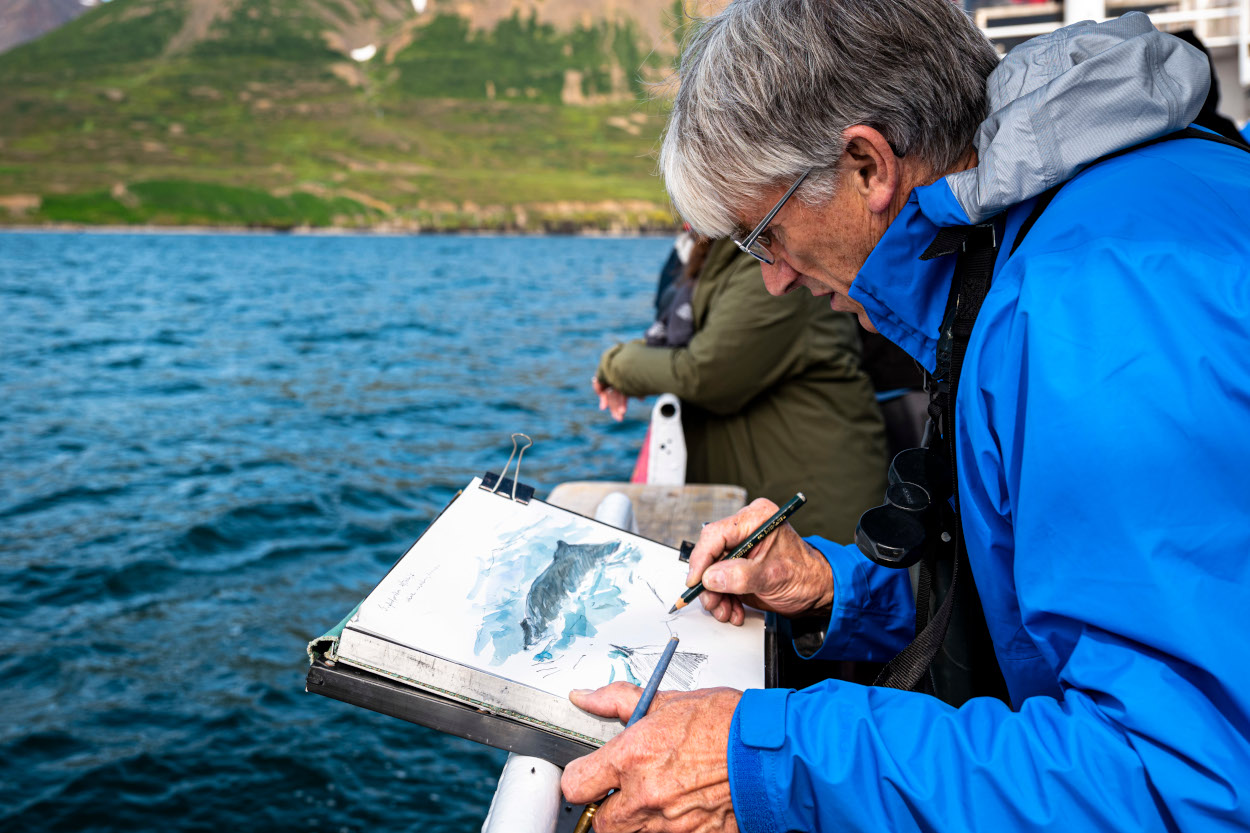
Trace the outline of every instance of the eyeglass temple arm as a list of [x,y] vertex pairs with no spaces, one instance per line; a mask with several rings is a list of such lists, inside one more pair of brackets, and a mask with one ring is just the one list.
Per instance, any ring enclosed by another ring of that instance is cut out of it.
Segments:
[[793,194],[806,179],[813,170],[809,168],[794,182],[783,196],[774,206],[747,238],[740,245],[748,246],[756,240]]

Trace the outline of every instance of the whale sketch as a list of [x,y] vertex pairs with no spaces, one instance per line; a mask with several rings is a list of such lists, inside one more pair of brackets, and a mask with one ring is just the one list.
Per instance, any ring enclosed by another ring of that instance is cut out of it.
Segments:
[[585,578],[602,565],[602,560],[620,549],[620,541],[597,544],[569,544],[559,539],[552,561],[533,582],[526,596],[525,607],[526,617],[520,622],[524,637],[524,647],[529,648],[546,635],[551,624],[567,607]]
[[480,557],[478,578],[467,597],[483,616],[474,641],[474,652],[495,667],[522,653],[537,663],[564,666],[567,652],[579,640],[596,636],[603,625],[625,613],[626,595],[634,590],[634,571],[643,551],[634,544],[620,539],[585,539],[583,531],[571,522],[548,521],[498,535],[498,543]]

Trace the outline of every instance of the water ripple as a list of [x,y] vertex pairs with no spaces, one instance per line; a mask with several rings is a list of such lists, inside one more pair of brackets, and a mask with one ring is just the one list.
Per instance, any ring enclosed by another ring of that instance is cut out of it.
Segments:
[[563,480],[623,478],[645,428],[637,415],[618,425],[598,412],[587,384],[601,348],[641,331],[666,241],[439,237],[351,238],[0,233],[0,396],[0,613],[11,635],[0,658],[6,719],[0,722],[0,776],[10,800],[0,807],[0,831],[269,830],[278,831],[475,830],[485,812],[503,756],[492,750],[303,692],[304,642],[336,622],[373,585],[471,475],[503,465],[512,431],[525,430],[537,443],[525,456],[525,479],[543,493]]

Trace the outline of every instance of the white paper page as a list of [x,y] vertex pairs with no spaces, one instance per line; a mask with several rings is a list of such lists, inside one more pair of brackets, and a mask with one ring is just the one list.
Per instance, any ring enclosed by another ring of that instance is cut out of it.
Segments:
[[696,602],[670,616],[667,611],[685,589],[686,568],[673,549],[538,502],[522,505],[480,489],[476,478],[365,600],[349,626],[425,652],[563,697],[573,688],[595,688],[617,679],[645,684],[671,633],[682,639],[661,687],[671,691],[727,685],[739,689],[763,687],[763,614],[750,610],[742,628],[719,623]]

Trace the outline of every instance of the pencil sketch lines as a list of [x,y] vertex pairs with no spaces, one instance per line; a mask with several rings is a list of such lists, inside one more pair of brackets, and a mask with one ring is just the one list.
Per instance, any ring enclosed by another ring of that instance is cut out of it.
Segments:
[[[663,646],[643,646],[634,648],[613,644],[611,656],[623,659],[626,666],[624,670],[630,681],[637,685],[641,685],[650,678],[663,652]],[[707,661],[709,655],[701,653],[676,651],[665,674],[662,688],[689,691],[697,687],[697,682],[701,666]]]

